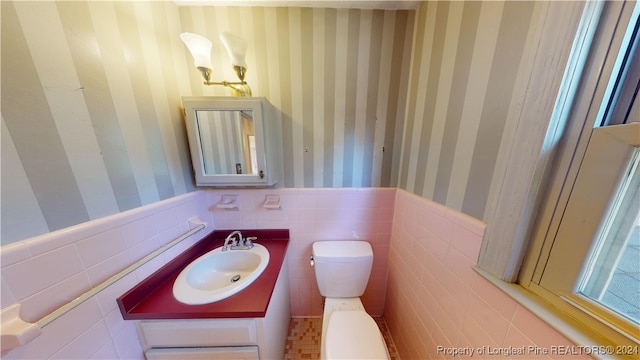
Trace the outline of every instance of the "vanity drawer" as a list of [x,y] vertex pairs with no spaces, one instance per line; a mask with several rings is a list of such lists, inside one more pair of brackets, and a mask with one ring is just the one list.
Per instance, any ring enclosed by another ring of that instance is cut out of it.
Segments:
[[152,348],[145,352],[145,358],[148,360],[173,360],[177,359],[184,360],[213,360],[217,359],[232,360],[259,360],[258,346],[240,346],[238,347],[211,347],[189,348]]
[[192,320],[145,320],[138,323],[140,334],[147,347],[159,347],[220,346],[257,345],[257,335],[255,319],[217,319],[213,320],[205,319],[194,319]]

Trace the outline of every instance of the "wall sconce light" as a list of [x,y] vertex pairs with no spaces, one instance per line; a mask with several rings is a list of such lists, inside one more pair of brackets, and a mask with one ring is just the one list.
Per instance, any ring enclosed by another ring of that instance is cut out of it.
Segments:
[[201,73],[204,79],[204,84],[209,85],[221,85],[231,88],[235,96],[252,96],[251,88],[244,79],[246,74],[247,66],[245,59],[247,44],[243,38],[227,32],[221,34],[220,39],[227,51],[231,59],[231,63],[240,81],[233,82],[225,81],[216,82],[211,81],[212,75],[211,53],[212,43],[206,37],[192,33],[186,32],[179,35],[189,50],[194,60],[194,64]]

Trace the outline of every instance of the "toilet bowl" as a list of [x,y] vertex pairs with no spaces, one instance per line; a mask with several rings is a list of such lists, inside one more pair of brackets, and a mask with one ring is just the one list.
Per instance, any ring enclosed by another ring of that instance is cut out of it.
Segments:
[[321,359],[382,359],[390,359],[388,351],[383,337],[375,321],[365,310],[359,298],[327,298],[325,302],[321,343]]
[[375,321],[365,310],[359,297],[364,293],[369,277],[373,261],[373,254],[370,244],[364,241],[321,241],[313,243],[312,263],[314,267],[316,278],[320,292],[325,298],[321,344],[321,359],[390,359],[384,339]]

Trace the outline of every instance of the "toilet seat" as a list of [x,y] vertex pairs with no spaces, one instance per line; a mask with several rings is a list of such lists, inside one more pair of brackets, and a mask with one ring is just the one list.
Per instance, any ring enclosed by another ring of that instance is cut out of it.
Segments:
[[329,318],[328,326],[324,345],[325,354],[327,359],[365,359],[369,360],[378,359],[389,359],[388,352],[381,333],[377,325],[371,316],[363,311],[334,311]]

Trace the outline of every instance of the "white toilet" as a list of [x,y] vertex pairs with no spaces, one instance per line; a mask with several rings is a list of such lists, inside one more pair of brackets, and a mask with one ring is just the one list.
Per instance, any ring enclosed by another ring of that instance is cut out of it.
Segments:
[[364,293],[371,272],[373,260],[373,252],[370,244],[365,241],[320,241],[312,243],[312,261],[318,286],[321,294],[326,297],[324,306],[323,325],[321,341],[321,359],[390,359],[383,337],[375,321],[365,310],[359,297]]

